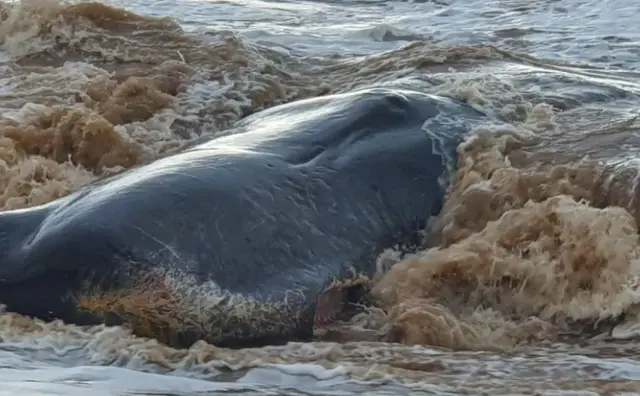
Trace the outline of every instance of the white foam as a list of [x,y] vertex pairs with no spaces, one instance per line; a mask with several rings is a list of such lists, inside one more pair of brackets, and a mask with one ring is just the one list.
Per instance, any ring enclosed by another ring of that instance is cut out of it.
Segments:
[[87,393],[103,395],[110,395],[130,393],[154,393],[158,392],[185,395],[201,392],[214,392],[239,391],[246,387],[240,384],[222,383],[151,373],[144,373],[116,367],[102,367],[78,366],[69,368],[53,368],[29,370],[22,370],[6,369],[0,370],[0,379],[3,384],[0,394],[8,394],[19,391],[21,395],[30,393],[35,394],[86,395]]
[[626,340],[640,338],[640,317],[634,315],[630,315],[624,322],[618,325],[612,330],[611,334],[612,338],[620,340]]
[[311,386],[316,388],[330,386],[346,381],[348,379],[346,370],[341,367],[332,369],[328,369],[316,364],[281,364],[252,369],[236,382],[240,383],[260,385],[271,385],[280,388],[293,388],[300,389]]

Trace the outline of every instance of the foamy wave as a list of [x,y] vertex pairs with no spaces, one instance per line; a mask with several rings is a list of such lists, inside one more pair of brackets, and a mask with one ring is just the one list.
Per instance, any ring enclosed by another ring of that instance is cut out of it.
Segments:
[[[548,340],[555,333],[587,328],[605,320],[615,321],[640,302],[640,294],[635,286],[640,275],[640,247],[635,220],[626,208],[612,206],[597,208],[589,205],[604,193],[602,180],[606,175],[606,165],[586,160],[567,165],[539,167],[532,157],[525,168],[515,167],[509,158],[528,149],[512,134],[492,132],[475,135],[459,147],[459,166],[444,208],[428,239],[430,244],[437,242],[440,246],[396,264],[374,288],[374,293],[388,309],[393,326],[389,331],[390,337],[403,342],[445,346],[458,349],[508,347],[533,339]],[[625,202],[606,202],[611,206]],[[617,188],[629,189],[629,184]]]

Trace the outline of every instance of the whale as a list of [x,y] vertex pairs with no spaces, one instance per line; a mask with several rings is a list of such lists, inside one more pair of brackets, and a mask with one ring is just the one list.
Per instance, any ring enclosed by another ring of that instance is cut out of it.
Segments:
[[0,213],[0,302],[7,311],[46,321],[60,320],[75,325],[119,325],[172,346],[188,346],[200,340],[222,347],[239,348],[312,340],[315,327],[330,323],[380,270],[375,260],[383,250],[402,244],[418,243],[429,220],[441,211],[448,181],[456,168],[456,147],[486,116],[460,100],[403,89],[378,87],[296,101],[266,109],[240,120],[224,135],[193,145],[181,151],[93,182],[66,196],[43,205]]

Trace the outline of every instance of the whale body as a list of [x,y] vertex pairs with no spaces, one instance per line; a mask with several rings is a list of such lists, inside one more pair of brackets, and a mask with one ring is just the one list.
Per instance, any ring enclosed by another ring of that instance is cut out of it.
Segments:
[[[184,346],[200,339],[219,345],[233,347],[255,346],[310,339],[319,318],[331,319],[358,279],[370,277],[376,272],[376,258],[383,249],[417,239],[430,217],[436,215],[442,207],[447,180],[456,167],[456,147],[485,116],[458,100],[406,90],[376,88],[298,101],[264,110],[238,122],[229,134],[88,185],[67,196],[41,206],[0,213],[0,302],[10,311],[46,320],[60,319],[83,326],[102,323],[127,325],[139,334],[155,337],[168,344]],[[326,290],[341,290],[324,298]]]

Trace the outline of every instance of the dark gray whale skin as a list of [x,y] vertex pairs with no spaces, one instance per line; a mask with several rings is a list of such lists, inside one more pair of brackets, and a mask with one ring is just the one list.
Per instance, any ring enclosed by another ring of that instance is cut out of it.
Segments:
[[[371,276],[375,270],[375,257],[384,249],[398,243],[414,242],[428,219],[441,209],[445,186],[442,181],[454,170],[456,147],[475,124],[486,117],[460,101],[406,90],[375,88],[299,101],[259,112],[239,122],[233,133],[91,184],[63,198],[41,206],[0,213],[0,302],[10,311],[47,320],[59,319],[82,325],[102,323],[107,317],[82,312],[73,296],[88,285],[95,290],[108,291],[126,287],[134,275],[160,267],[188,274],[199,283],[211,281],[224,290],[263,301],[278,301],[288,297],[289,307],[275,317],[217,320],[213,329],[196,328],[185,323],[180,336],[170,342],[186,346],[199,338],[228,348],[310,340],[317,297],[331,281],[348,277],[354,272]],[[225,315],[212,309],[209,315]]]

